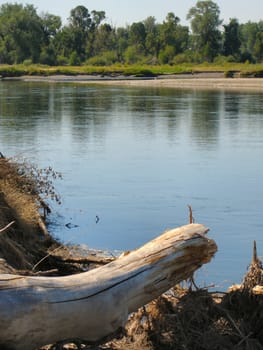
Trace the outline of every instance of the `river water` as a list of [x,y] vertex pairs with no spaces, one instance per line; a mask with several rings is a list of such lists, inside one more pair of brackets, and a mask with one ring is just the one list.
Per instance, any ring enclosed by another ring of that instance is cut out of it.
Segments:
[[210,237],[216,240],[219,250],[212,262],[202,268],[197,277],[200,286],[215,283],[217,289],[221,289],[234,282],[239,283],[251,259],[253,240],[257,240],[259,255],[263,255],[263,226],[262,222],[263,200],[263,115],[262,92],[245,92],[157,88],[115,87],[80,84],[29,83],[10,81],[0,83],[0,150],[4,155],[24,157],[42,167],[49,166],[63,173],[63,180],[54,183],[62,198],[62,205],[51,204],[53,208],[51,232],[65,243],[84,244],[92,248],[122,251],[138,247],[167,229],[188,223],[188,205],[192,205],[195,222],[203,223],[210,228]]

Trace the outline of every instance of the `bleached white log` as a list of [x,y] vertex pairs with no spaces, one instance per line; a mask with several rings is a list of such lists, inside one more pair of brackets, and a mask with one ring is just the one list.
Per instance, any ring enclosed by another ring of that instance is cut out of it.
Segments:
[[216,243],[205,236],[208,230],[205,226],[198,224],[190,224],[166,232],[138,249],[123,255],[111,263],[85,273],[63,277],[28,277],[16,275],[0,275],[0,349],[33,350],[41,346],[65,339],[76,338],[95,341],[112,333],[125,324],[128,314],[157,297],[179,282],[188,278],[203,264],[210,261],[217,249]]

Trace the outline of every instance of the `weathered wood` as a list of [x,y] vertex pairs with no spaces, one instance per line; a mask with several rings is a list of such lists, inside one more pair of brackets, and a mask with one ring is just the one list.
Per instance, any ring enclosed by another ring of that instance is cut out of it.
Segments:
[[16,275],[0,275],[0,349],[4,348],[20,350],[32,350],[46,344],[53,343],[59,340],[77,338],[93,341],[97,340],[112,333],[125,324],[129,314],[158,296],[179,282],[188,278],[203,264],[210,261],[217,249],[216,243],[205,236],[208,230],[205,226],[198,224],[190,224],[166,232],[138,249],[123,255],[109,264],[81,274],[63,277],[28,277]]

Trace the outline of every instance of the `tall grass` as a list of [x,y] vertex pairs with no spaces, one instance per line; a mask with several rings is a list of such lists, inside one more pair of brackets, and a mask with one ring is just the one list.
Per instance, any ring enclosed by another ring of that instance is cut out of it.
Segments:
[[116,64],[109,66],[95,66],[91,65],[75,66],[54,66],[54,67],[36,64],[28,65],[18,64],[20,65],[0,65],[0,75],[2,78],[11,77],[20,77],[24,75],[36,75],[40,76],[61,75],[117,75],[146,77],[169,74],[176,74],[200,72],[209,72],[214,71],[227,73],[232,71],[239,72],[241,76],[263,76],[263,64],[247,64],[235,63],[213,64],[208,63],[196,64],[184,63],[186,64],[170,65],[137,65],[139,64],[127,65]]

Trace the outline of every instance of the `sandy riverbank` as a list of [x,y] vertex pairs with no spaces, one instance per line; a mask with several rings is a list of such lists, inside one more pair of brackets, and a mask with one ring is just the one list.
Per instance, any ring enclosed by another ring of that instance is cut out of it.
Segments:
[[263,79],[259,78],[226,78],[222,77],[222,74],[214,73],[209,74],[187,75],[160,76],[153,78],[143,78],[119,76],[114,77],[108,76],[102,76],[80,75],[75,76],[57,75],[45,77],[41,76],[25,76],[18,78],[21,80],[31,82],[46,82],[61,83],[66,82],[73,83],[98,84],[116,86],[128,86],[149,87],[153,87],[155,88],[160,87],[180,89],[199,89],[232,90],[236,90],[263,91]]

